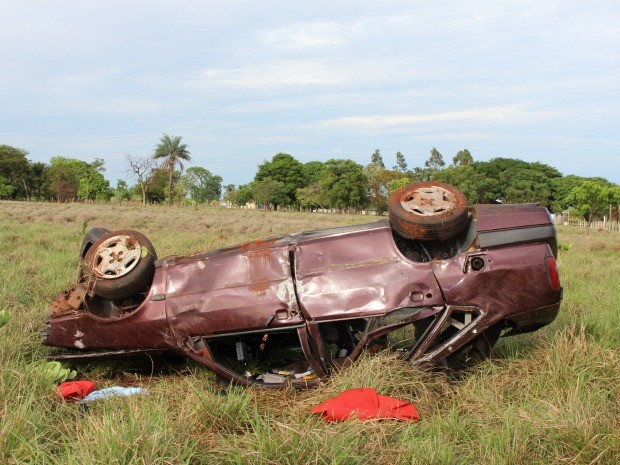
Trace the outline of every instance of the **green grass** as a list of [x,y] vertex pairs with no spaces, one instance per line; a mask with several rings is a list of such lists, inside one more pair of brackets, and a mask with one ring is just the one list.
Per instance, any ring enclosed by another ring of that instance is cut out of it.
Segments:
[[[539,332],[499,341],[496,360],[488,361],[457,378],[440,373],[423,372],[386,354],[365,357],[318,389],[305,392],[264,392],[251,389],[221,387],[208,371],[192,363],[169,365],[153,370],[149,360],[104,361],[75,365],[81,377],[94,380],[99,387],[117,385],[146,387],[150,395],[99,401],[86,410],[57,401],[54,391],[37,370],[47,349],[40,346],[38,333],[44,311],[54,295],[74,279],[84,225],[141,230],[152,240],[160,257],[216,248],[242,241],[333,226],[373,221],[374,217],[177,208],[0,202],[0,308],[11,312],[10,324],[0,329],[0,463],[67,464],[293,464],[304,463],[331,464],[550,464],[617,464],[620,457],[620,234],[561,227],[559,263],[565,297],[558,320]],[[311,407],[347,388],[368,387],[415,403],[423,419],[418,423],[377,422],[326,424],[309,413]]]

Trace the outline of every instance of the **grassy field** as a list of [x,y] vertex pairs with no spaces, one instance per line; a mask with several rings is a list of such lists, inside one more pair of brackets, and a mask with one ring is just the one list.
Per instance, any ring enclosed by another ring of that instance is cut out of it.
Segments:
[[[122,363],[109,361],[75,365],[80,377],[94,380],[98,387],[117,385],[147,387],[149,395],[99,401],[87,410],[57,401],[53,388],[41,374],[42,356],[49,350],[40,346],[38,331],[45,310],[52,297],[74,279],[83,229],[94,226],[139,229],[151,239],[160,257],[221,247],[242,241],[326,227],[372,221],[373,217],[177,208],[0,202],[0,308],[10,311],[11,321],[0,329],[0,463],[67,464],[394,464],[551,464],[620,464],[620,234],[561,227],[559,267],[566,296],[556,322],[534,334],[499,340],[496,357],[458,377],[420,371],[385,354],[365,357],[318,389],[305,392],[266,392],[234,387],[224,392],[208,371],[192,363],[163,365],[155,370],[146,359]],[[343,390],[355,387],[374,387],[381,393],[413,402],[422,416],[420,423],[378,422],[327,424],[309,413],[311,407]]]

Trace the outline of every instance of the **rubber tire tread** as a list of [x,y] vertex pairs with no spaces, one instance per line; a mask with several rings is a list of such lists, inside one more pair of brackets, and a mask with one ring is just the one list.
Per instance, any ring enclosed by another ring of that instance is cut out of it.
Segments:
[[[123,299],[132,296],[145,289],[152,281],[154,274],[155,268],[154,264],[157,258],[155,250],[149,239],[140,232],[132,230],[116,230],[108,233],[100,237],[90,248],[86,255],[85,259],[89,268],[89,275],[95,279],[94,286],[94,293],[100,297],[110,299]],[[93,251],[102,243],[110,238],[119,235],[127,235],[136,239],[141,247],[145,247],[149,253],[144,257],[141,257],[138,263],[134,269],[130,271],[127,275],[112,279],[97,279],[92,271]]]
[[83,239],[80,250],[79,259],[78,270],[78,274],[77,281],[82,283],[84,276],[89,274],[88,267],[85,260],[85,256],[92,246],[93,242],[94,243],[104,235],[110,232],[107,228],[99,227],[94,227],[88,230]]
[[[468,211],[466,198],[462,192],[453,186],[444,183],[431,181],[423,181],[409,184],[399,189],[392,194],[388,207],[389,219],[392,229],[400,236],[410,240],[431,241],[447,241],[457,236],[465,227],[468,221]],[[410,190],[434,186],[440,187],[449,191],[456,197],[456,204],[454,208],[442,214],[428,217],[415,215],[403,208],[400,201]]]

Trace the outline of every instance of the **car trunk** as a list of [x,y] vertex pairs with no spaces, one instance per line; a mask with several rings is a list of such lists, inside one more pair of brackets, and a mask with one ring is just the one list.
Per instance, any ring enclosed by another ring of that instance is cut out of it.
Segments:
[[529,243],[546,242],[550,247],[554,255],[557,256],[557,240],[555,228],[550,215],[547,209],[536,204],[484,205],[475,206],[477,222],[479,248],[485,249],[510,245],[515,245]]

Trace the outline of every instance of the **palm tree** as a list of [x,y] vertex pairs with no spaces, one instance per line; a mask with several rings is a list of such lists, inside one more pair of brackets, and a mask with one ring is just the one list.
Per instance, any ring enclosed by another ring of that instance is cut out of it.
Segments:
[[169,178],[168,192],[169,206],[172,206],[172,179],[174,170],[177,165],[183,170],[183,164],[181,160],[191,161],[190,153],[187,144],[181,144],[182,137],[178,136],[163,134],[158,145],[156,147],[153,157],[156,159],[163,158],[164,160],[162,166],[163,168],[168,170]]

